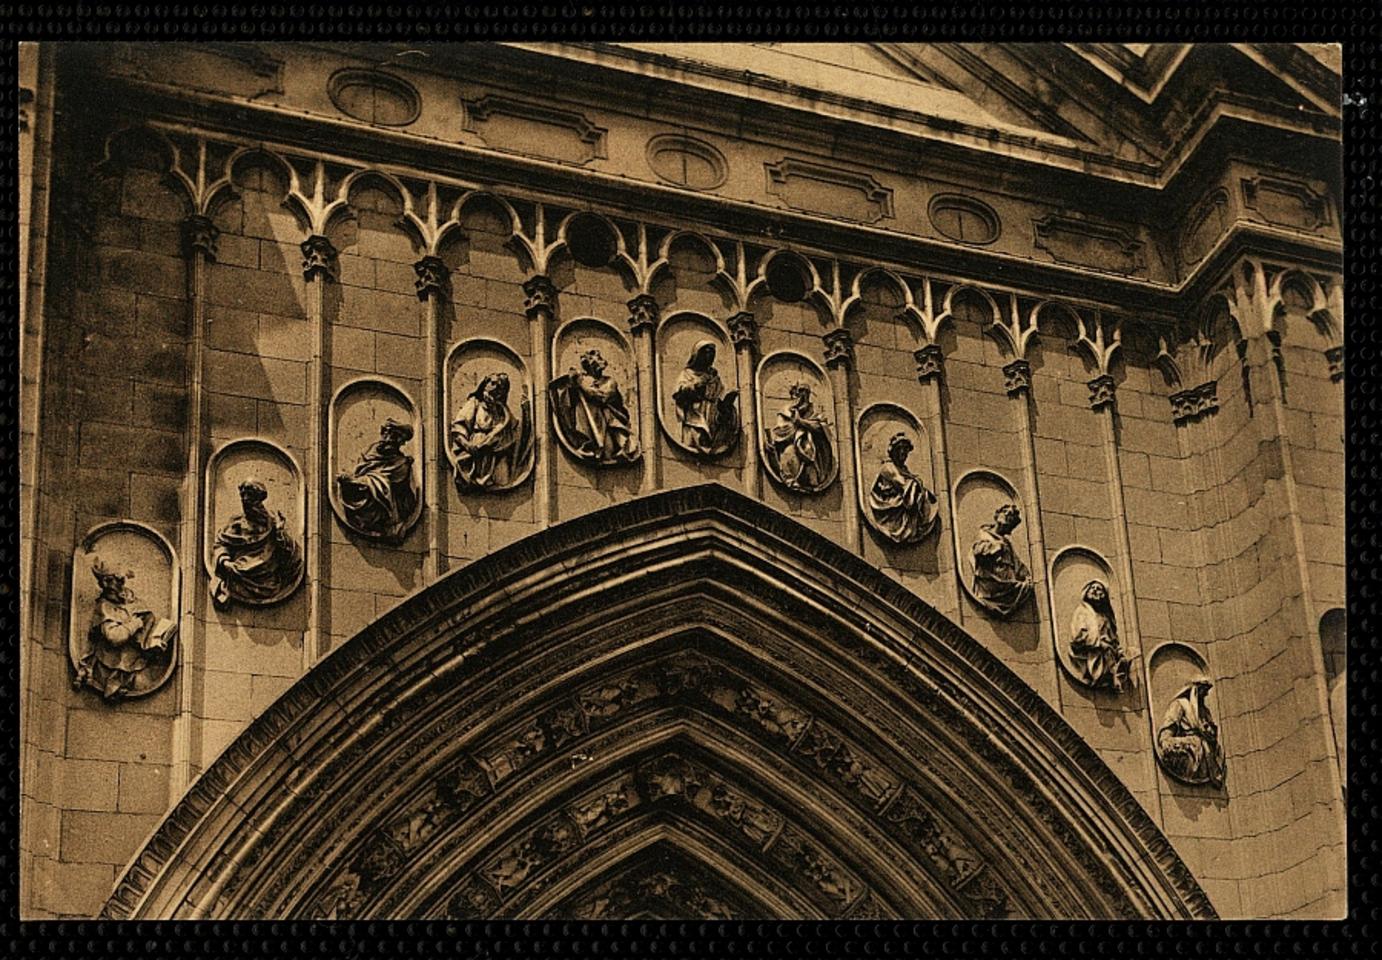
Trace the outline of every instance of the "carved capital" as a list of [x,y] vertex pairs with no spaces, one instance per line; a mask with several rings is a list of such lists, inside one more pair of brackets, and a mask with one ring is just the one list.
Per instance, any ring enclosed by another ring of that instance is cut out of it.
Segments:
[[651,331],[656,325],[659,318],[659,306],[655,298],[647,294],[640,294],[626,303],[629,310],[628,324],[631,332],[637,334],[643,331]]
[[732,341],[736,350],[753,349],[757,344],[758,325],[756,319],[752,313],[746,312],[738,312],[727,318],[727,323],[731,336]]
[[304,278],[310,282],[318,278],[328,279],[332,278],[337,251],[327,236],[313,235],[304,240],[300,245],[303,256],[302,266]]
[[1115,395],[1116,386],[1113,376],[1105,374],[1088,381],[1088,385],[1090,392],[1090,406],[1092,410],[1099,410],[1113,403]]
[[919,381],[924,382],[931,378],[939,375],[943,368],[943,352],[938,344],[929,344],[915,351],[913,355],[917,365],[916,372]]
[[1031,381],[1031,368],[1029,362],[1023,359],[1015,359],[1002,368],[1005,389],[1010,396],[1016,396],[1030,389]]
[[544,316],[551,317],[555,312],[557,289],[546,275],[535,275],[523,283],[522,287],[525,297],[525,313],[529,320],[534,320]]
[[1329,366],[1330,381],[1339,382],[1343,380],[1345,371],[1344,364],[1344,346],[1340,344],[1333,347],[1327,348],[1324,353]]
[[846,329],[836,329],[827,332],[823,335],[825,362],[827,366],[849,365],[853,358],[853,342],[852,335]]
[[415,285],[418,298],[423,301],[431,295],[444,296],[450,272],[444,261],[434,256],[425,256],[414,264],[416,276]]
[[1173,422],[1179,424],[1200,418],[1217,410],[1217,381],[1209,381],[1198,386],[1172,394],[1170,400],[1173,412]]
[[200,252],[210,260],[216,260],[216,245],[219,235],[219,230],[209,217],[197,213],[186,218],[183,222],[183,239],[185,252],[190,255]]

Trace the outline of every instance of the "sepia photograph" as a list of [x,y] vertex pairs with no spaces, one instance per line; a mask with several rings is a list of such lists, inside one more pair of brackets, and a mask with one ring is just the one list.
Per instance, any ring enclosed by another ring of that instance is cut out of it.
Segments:
[[1328,920],[1348,917],[1342,45],[1310,42],[642,42],[565,40],[38,41],[19,44],[18,464],[18,917],[28,920]]

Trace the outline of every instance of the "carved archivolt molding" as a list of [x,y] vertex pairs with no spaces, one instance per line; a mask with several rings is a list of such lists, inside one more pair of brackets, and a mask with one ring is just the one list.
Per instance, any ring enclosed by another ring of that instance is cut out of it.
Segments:
[[664,841],[726,878],[726,903],[787,898],[789,916],[1214,916],[1206,898],[1142,808],[1080,737],[991,654],[905,589],[856,557],[767,507],[713,484],[661,493],[575,519],[512,545],[412,596],[331,655],[255,721],[194,784],[128,868],[105,911],[107,916],[358,916],[549,913],[612,878],[631,851]]

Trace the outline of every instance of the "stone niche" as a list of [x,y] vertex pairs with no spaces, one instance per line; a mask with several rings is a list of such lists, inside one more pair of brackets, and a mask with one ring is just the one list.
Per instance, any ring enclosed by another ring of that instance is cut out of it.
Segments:
[[[1029,538],[1030,520],[1027,509],[1013,485],[999,474],[984,470],[971,470],[955,480],[953,498],[953,534],[957,573],[964,592],[979,610],[990,616],[1002,616],[990,612],[986,604],[974,594],[973,583],[975,572],[972,548],[983,526],[993,524],[996,510],[1003,504],[1012,504],[1018,507],[1022,522],[1008,535],[1017,557],[1027,568],[1030,577],[1032,573],[1032,546]],[[1029,601],[1023,600],[1011,613],[1019,612]]]
[[[878,402],[865,407],[857,416],[854,436],[857,471],[856,485],[861,513],[868,527],[886,542],[902,545],[919,542],[938,528],[940,520],[935,495],[934,470],[931,445],[927,435],[918,418],[903,406],[889,402]],[[920,480],[932,497],[922,508],[917,521],[911,523],[903,540],[896,540],[895,533],[881,525],[871,506],[870,493],[884,465],[889,462],[890,439],[901,432],[911,443],[912,450],[906,462],[906,469]]]
[[[593,317],[578,317],[562,324],[553,336],[551,348],[552,383],[549,390],[553,431],[564,450],[574,459],[592,466],[618,467],[636,463],[642,456],[642,446],[648,439],[639,435],[639,408],[644,399],[638,393],[637,367],[629,340],[610,323]],[[608,404],[609,410],[594,411],[592,433],[577,435],[553,394],[561,389],[563,378],[570,382],[584,373],[583,358],[593,350],[606,365],[602,375],[613,381],[602,389],[617,388],[622,413],[614,403]]]
[[[266,491],[264,506],[271,516],[282,514],[284,533],[302,550],[305,544],[305,488],[300,467],[288,451],[273,442],[258,438],[242,438],[227,442],[211,454],[206,467],[205,483],[207,511],[204,544],[204,566],[213,583],[217,580],[214,559],[217,534],[243,512],[239,487],[242,482],[253,480],[263,485]],[[286,578],[270,595],[252,599],[232,594],[233,603],[261,606],[277,603],[291,596],[302,583],[305,564],[299,561],[295,577]]]
[[[526,365],[518,353],[503,342],[487,338],[467,338],[456,343],[449,352],[444,365],[443,429],[447,432],[446,450],[458,491],[464,494],[508,491],[519,487],[531,476],[536,456],[537,439],[534,435],[534,387]],[[500,377],[508,381],[508,395],[503,401],[508,421],[513,424],[512,436],[497,443],[474,428],[469,401],[481,402],[476,394],[487,379],[492,380]],[[489,452],[469,456],[460,436],[462,419],[472,444],[481,445]]]
[[[368,538],[396,542],[402,540],[418,521],[423,511],[427,441],[416,405],[398,385],[384,379],[367,377],[353,380],[341,386],[331,400],[329,420],[328,461],[330,468],[330,501],[338,522],[352,533]],[[363,454],[381,441],[381,427],[389,420],[409,426],[412,437],[400,444],[398,457],[411,457],[410,474],[407,480],[394,479],[387,495],[371,497],[374,509],[365,510],[347,505],[338,478],[355,476]]]
[[1132,635],[1126,612],[1130,601],[1124,595],[1123,586],[1110,565],[1098,552],[1086,546],[1074,545],[1061,549],[1052,559],[1047,583],[1056,657],[1072,682],[1083,687],[1093,686],[1084,679],[1082,670],[1072,655],[1071,641],[1075,631],[1074,617],[1084,604],[1085,588],[1097,580],[1106,590],[1109,610],[1103,612],[1111,614],[1122,655],[1129,661],[1125,693],[1131,693],[1136,683],[1137,638]]
[[[110,702],[147,696],[162,687],[172,675],[178,662],[178,627],[181,610],[181,574],[175,549],[160,533],[138,522],[120,520],[95,526],[76,547],[72,563],[68,647],[75,687],[91,690]],[[97,580],[98,572],[120,578],[107,589]]]
[[[739,444],[741,437],[742,386],[738,380],[738,364],[727,331],[710,318],[695,313],[678,313],[665,318],[657,329],[656,373],[658,398],[657,412],[662,429],[669,442],[678,449],[694,457],[708,459],[719,459],[731,453]],[[713,442],[699,442],[700,435],[686,431],[674,400],[679,381],[692,362],[698,346],[707,342],[713,344],[715,352],[713,367],[720,377],[724,397],[733,391],[740,395],[733,403],[726,403],[720,416],[732,418],[734,429],[715,437]]]
[[[789,492],[797,494],[817,494],[829,489],[838,475],[839,459],[843,454],[839,447],[837,425],[833,422],[834,400],[829,378],[822,367],[804,355],[790,351],[775,351],[764,356],[758,364],[756,378],[756,396],[760,451],[765,471],[774,482]],[[816,448],[814,461],[808,463],[798,454],[799,446],[786,440],[774,441],[775,430],[788,424],[788,412],[796,403],[800,411],[802,402],[810,404],[809,417],[820,426],[809,433]],[[810,395],[804,400],[793,397],[794,388],[804,388]]]
[[[1212,681],[1205,658],[1200,652],[1185,643],[1169,642],[1159,646],[1152,652],[1149,663],[1149,698],[1154,720],[1154,749],[1160,768],[1173,781],[1189,786],[1205,788],[1222,788],[1227,773],[1222,734],[1212,716],[1217,712],[1217,685],[1187,700],[1187,691],[1199,681]],[[1176,737],[1173,731],[1165,730],[1173,717],[1188,715],[1200,729],[1200,735]],[[1196,718],[1187,703],[1202,707],[1203,713]]]

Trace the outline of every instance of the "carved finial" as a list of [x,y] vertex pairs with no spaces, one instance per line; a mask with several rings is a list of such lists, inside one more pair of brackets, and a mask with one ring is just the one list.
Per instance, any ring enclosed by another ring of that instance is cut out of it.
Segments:
[[1098,410],[1113,403],[1115,395],[1116,385],[1113,376],[1105,374],[1088,381],[1088,385],[1090,392],[1090,406],[1092,410]]
[[1031,368],[1028,361],[1021,359],[1016,359],[1006,365],[1002,368],[1005,389],[1010,396],[1016,396],[1030,389],[1031,379]]
[[534,320],[545,314],[549,316],[555,312],[557,289],[547,276],[538,274],[523,283],[522,288],[525,295],[525,313],[529,320]]
[[216,245],[220,232],[210,218],[199,214],[188,216],[183,222],[183,238],[185,251],[190,255],[199,251],[211,260],[216,260]]
[[425,300],[430,294],[444,295],[450,271],[445,262],[436,256],[425,256],[414,264],[414,269],[417,276],[415,283],[417,295],[420,300]]
[[635,334],[642,330],[651,330],[657,323],[659,316],[659,306],[655,298],[647,294],[641,294],[626,302],[630,313],[628,318],[629,330]]
[[940,346],[936,344],[929,344],[915,351],[913,355],[917,365],[916,372],[918,380],[922,382],[940,374],[943,368],[943,352]]
[[746,312],[738,312],[727,318],[727,324],[730,331],[732,341],[736,349],[751,349],[756,346],[758,328],[756,319],[752,313]]
[[303,255],[303,277],[310,282],[320,276],[325,279],[331,279],[336,255],[336,251],[330,239],[321,235],[312,235],[299,245]]
[[851,363],[853,354],[853,338],[847,329],[834,329],[823,334],[825,362],[828,366],[833,366]]

